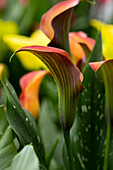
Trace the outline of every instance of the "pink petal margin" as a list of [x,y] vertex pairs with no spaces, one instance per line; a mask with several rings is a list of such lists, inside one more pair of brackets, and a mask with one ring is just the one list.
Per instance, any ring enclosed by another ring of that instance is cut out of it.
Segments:
[[98,62],[90,62],[89,64],[94,71],[96,72],[105,61],[102,61]]

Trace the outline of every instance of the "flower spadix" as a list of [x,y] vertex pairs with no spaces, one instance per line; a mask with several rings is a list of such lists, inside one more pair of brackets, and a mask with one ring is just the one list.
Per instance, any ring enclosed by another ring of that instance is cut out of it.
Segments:
[[95,62],[89,63],[93,70],[95,71],[99,71],[99,72],[101,75],[103,79],[105,87],[105,111],[107,124],[109,119],[113,127],[113,59],[110,60],[108,60],[99,62]]
[[35,119],[37,119],[39,114],[39,110],[40,106],[39,101],[39,95],[38,97],[39,93],[40,85],[42,81],[46,74],[50,73],[49,72],[48,70],[42,70],[38,71],[34,71],[26,74],[20,79],[20,85],[22,89],[22,93],[20,95],[20,102],[22,106],[32,114]]
[[68,130],[71,128],[71,127],[73,123],[76,111],[76,106],[78,97],[80,93],[83,89],[82,81],[83,77],[82,74],[76,66],[75,66],[68,53],[63,50],[52,47],[34,46],[27,46],[29,47],[24,47],[16,51],[15,53],[17,53],[21,51],[25,51],[29,52],[33,54],[41,60],[47,67],[51,72],[56,82],[58,88],[59,98],[59,113],[61,122],[67,131]]

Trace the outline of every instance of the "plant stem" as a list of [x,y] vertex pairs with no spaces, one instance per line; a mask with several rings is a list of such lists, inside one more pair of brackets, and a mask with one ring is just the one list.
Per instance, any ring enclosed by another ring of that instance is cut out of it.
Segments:
[[66,131],[63,127],[63,132],[66,146],[68,155],[69,165],[69,169],[71,170],[75,170],[74,164],[73,161],[73,156],[71,143],[70,136],[70,131]]
[[110,120],[107,125],[106,139],[105,153],[104,162],[103,170],[107,170],[109,168],[107,167],[108,163],[109,152],[110,142]]

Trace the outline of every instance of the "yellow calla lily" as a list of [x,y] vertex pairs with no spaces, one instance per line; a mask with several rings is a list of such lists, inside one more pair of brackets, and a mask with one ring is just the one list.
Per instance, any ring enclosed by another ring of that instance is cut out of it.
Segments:
[[113,59],[113,25],[103,23],[103,22],[93,19],[94,20],[91,20],[90,24],[92,24],[90,25],[94,27],[98,30],[101,30],[102,36],[102,42],[103,54],[106,60],[111,59]]
[[[1,77],[3,73],[8,77],[9,75],[8,69],[6,65],[4,63],[0,63],[0,79],[1,81]],[[2,91],[2,87],[0,85],[0,102],[1,104]]]
[[[20,48],[25,46],[32,45],[36,45],[47,46],[47,45],[50,41],[48,37],[40,30],[35,31],[30,37],[28,37],[20,35],[4,35],[4,40],[5,42],[9,47],[12,51],[15,51]],[[24,67],[29,70],[35,70],[41,68],[47,69],[46,68],[46,67],[39,59],[35,58],[33,54],[28,53],[24,52],[20,53],[17,54],[17,55],[19,59],[23,66]]]
[[15,23],[12,21],[4,21],[0,19],[0,38],[5,34],[17,34],[18,32],[18,28],[16,24],[17,23]]
[[8,68],[7,67],[4,63],[0,63],[0,78],[1,80],[1,76],[3,72],[4,72],[7,77],[9,76]]
[[18,32],[18,28],[15,22],[11,21],[5,21],[1,19],[0,20],[0,62],[2,62],[6,53],[6,46],[4,45],[3,38],[4,34],[17,34]]

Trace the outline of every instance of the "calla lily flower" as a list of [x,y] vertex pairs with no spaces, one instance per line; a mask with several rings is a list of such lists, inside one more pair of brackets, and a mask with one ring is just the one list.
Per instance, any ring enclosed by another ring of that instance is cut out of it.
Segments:
[[[8,69],[6,65],[4,63],[0,63],[0,79],[1,81],[1,77],[3,73],[4,73],[7,78],[9,75]],[[2,95],[2,89],[1,91],[2,88],[0,86],[0,99]]]
[[[76,6],[79,2],[78,0],[74,1],[70,1],[69,3],[69,0],[68,1],[62,2],[56,5],[52,8],[46,13],[42,16],[40,25],[40,29],[44,32],[51,41],[49,45],[50,46],[61,48],[69,52],[72,56],[75,64],[78,64],[79,60],[80,60],[86,56],[85,52],[86,53],[87,53],[89,57],[90,53],[93,49],[95,42],[92,38],[88,38],[86,34],[83,32],[70,32],[69,34],[70,23],[70,19],[72,15],[73,9],[74,9],[73,6]],[[62,27],[65,27],[65,31],[64,33],[64,28]],[[66,20],[63,18],[67,18]],[[69,38],[69,43],[68,41]],[[71,50],[71,54],[70,52]]]
[[98,30],[101,30],[102,38],[102,44],[103,50],[103,54],[106,60],[111,59],[113,59],[113,25],[106,24],[100,21],[94,19],[92,20],[91,20],[90,24],[92,24],[90,25],[94,27]]
[[[69,41],[71,53],[74,61],[76,65],[77,65],[77,64],[84,56],[89,57],[90,52],[92,51],[94,46],[95,42],[92,38],[87,37],[87,34],[83,33],[85,32],[80,31],[78,32],[70,32],[69,35]],[[89,55],[87,52],[87,51],[89,51]],[[84,49],[85,47],[85,51]],[[85,53],[86,52],[86,55]]]
[[[71,9],[72,6],[72,8],[79,3],[79,0],[75,0],[77,1],[66,1],[56,5],[52,8],[45,14],[43,16],[41,20],[40,27],[41,30],[38,30],[36,31],[29,37],[17,35],[5,35],[4,38],[5,43],[8,44],[9,48],[13,51],[15,51],[20,48],[25,46],[38,45],[46,46],[48,45],[58,47],[67,50],[68,47],[68,50],[70,45],[70,48],[72,56],[74,59],[75,64],[77,64],[79,60],[83,58],[85,55],[84,51],[80,44],[81,43],[82,43],[87,46],[90,52],[94,45],[94,40],[90,41],[86,34],[82,32],[74,33],[69,33],[68,35],[68,27],[70,27],[70,24],[68,20],[70,20],[70,18],[72,14],[73,9]],[[25,69],[31,70],[35,70],[40,68],[47,69],[43,63],[39,60],[38,59],[33,57],[33,55],[28,53],[28,54],[24,52],[17,54],[20,61]],[[64,29],[66,29],[65,34],[61,32],[59,32],[63,29],[61,28],[63,24],[69,25]],[[54,20],[57,15],[61,13],[64,13],[64,17],[63,15],[58,19]],[[63,17],[68,18],[65,22],[66,23],[59,23],[62,21],[61,17]],[[57,26],[58,24],[58,26],[54,32],[53,29],[51,25],[53,22],[54,28],[56,23]],[[65,13],[66,9],[71,11],[69,12]],[[69,35],[69,45],[67,40]],[[28,60],[26,62],[26,58],[27,56]],[[54,33],[55,31],[55,36],[54,38]],[[67,17],[68,14],[70,17]],[[54,44],[56,43],[57,45]],[[65,48],[64,46],[65,43]],[[51,44],[50,42],[51,40]],[[67,41],[67,45],[66,43]]]
[[113,77],[113,59],[108,60],[99,62],[95,62],[89,63],[92,68],[95,72],[98,71],[99,71],[99,72],[103,79],[105,87],[105,105],[106,103],[105,108],[106,120],[108,124],[108,121],[111,121],[111,125],[113,126],[113,80],[112,75]]
[[[38,31],[33,32],[33,34],[31,34],[31,37],[28,37],[20,35],[13,35],[15,34],[9,35],[4,35],[4,40],[7,45],[8,43],[8,45],[12,51],[15,51],[20,48],[24,46],[31,45],[40,45],[47,46],[47,45],[50,41],[46,36],[41,30],[36,30]],[[28,70],[35,70],[41,68],[46,69],[45,65],[38,59],[33,56],[34,55],[27,53],[23,52],[20,54],[18,54],[18,57],[24,68]],[[27,57],[27,62],[26,60]]]
[[0,78],[1,80],[1,76],[3,72],[4,72],[6,76],[10,76],[9,75],[7,66],[3,63],[0,63]]
[[6,50],[6,48],[4,44],[3,39],[4,34],[17,34],[18,32],[18,28],[16,24],[17,23],[15,23],[11,21],[3,21],[1,18],[0,21],[0,61],[4,61],[2,60],[5,54]]
[[57,84],[59,96],[59,109],[60,119],[64,127],[68,130],[70,129],[73,123],[76,111],[76,107],[77,101],[79,95],[83,89],[82,81],[83,79],[82,73],[79,70],[74,64],[68,53],[60,49],[59,49],[52,47],[34,46],[26,46],[28,47],[24,47],[16,51],[16,53],[21,51],[25,51],[29,52],[33,54],[37,57],[42,61],[43,61],[48,68],[51,72]]
[[22,89],[22,93],[20,95],[20,102],[22,106],[32,114],[35,119],[37,119],[39,114],[39,107],[40,107],[38,95],[39,91],[40,85],[45,75],[49,73],[49,71],[47,70],[43,70],[39,71],[35,71],[28,73],[21,78],[20,81],[20,85]]
[[[84,88],[82,84],[83,76],[79,69],[76,67],[71,58],[69,54],[65,51],[55,47],[65,48],[69,53],[68,42],[68,33],[70,28],[66,26],[70,23],[72,14],[72,10],[73,11],[75,6],[80,2],[77,0],[70,1],[68,0],[69,1],[64,1],[56,5],[42,17],[41,23],[41,27],[44,32],[44,27],[47,31],[50,27],[51,23],[55,26],[53,26],[54,33],[52,38],[53,38],[49,45],[53,45],[53,47],[39,46],[29,46],[23,47],[18,50],[13,54],[15,54],[21,51],[25,51],[29,52],[34,55],[42,61],[51,72],[56,82],[58,88],[59,100],[59,114],[60,120],[64,128],[68,131],[69,131],[74,121],[76,110],[77,101],[80,94],[83,89]],[[60,31],[59,33],[59,28],[57,27],[57,23],[59,27],[60,26]],[[47,36],[49,34],[45,32]],[[63,24],[59,25],[59,23]],[[65,19],[63,18],[66,17]],[[46,26],[47,23],[47,28]],[[62,31],[65,30],[64,32]]]
[[0,19],[0,38],[2,38],[4,34],[17,34],[18,32],[18,28],[16,24],[17,23],[15,23],[12,21],[4,21]]
[[[8,45],[12,51],[16,51],[17,49],[27,45],[40,45],[47,46],[48,43],[49,45],[50,39],[40,30],[36,30],[38,31],[33,32],[31,36],[32,37],[28,37],[20,35],[4,35],[4,40],[7,45],[8,43]],[[83,49],[81,45],[86,45],[90,52],[91,52],[94,46],[95,41],[92,39],[87,37],[87,35],[83,32],[70,32],[69,35],[69,44],[72,56],[75,63],[77,66],[77,64],[85,55],[84,49]],[[39,60],[35,58],[34,58],[32,54],[28,54],[24,52],[21,53],[23,54],[17,54],[19,59],[24,67],[29,70],[35,70],[41,68],[42,68],[46,69],[45,65]],[[28,59],[26,63],[26,54]]]

